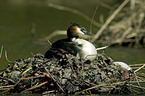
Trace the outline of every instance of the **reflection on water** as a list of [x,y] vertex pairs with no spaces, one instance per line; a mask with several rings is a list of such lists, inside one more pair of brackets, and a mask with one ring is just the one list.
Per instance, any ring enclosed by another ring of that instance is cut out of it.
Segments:
[[145,62],[145,49],[141,48],[143,49],[130,48],[120,47],[114,47],[116,48],[111,47],[111,48],[106,49],[105,53],[110,56],[111,56],[114,61],[121,61],[125,62],[129,64],[140,64],[138,63],[144,64]]
[[[48,35],[52,32],[56,30],[63,30],[67,29],[70,25],[71,22],[75,22],[86,27],[89,31],[90,23],[80,16],[77,15],[70,12],[62,11],[52,8],[48,7],[47,4],[49,1],[54,2],[58,4],[64,5],[68,7],[74,8],[81,11],[86,14],[90,17],[92,16],[97,4],[96,0],[86,0],[82,2],[81,4],[82,0],[76,0],[72,2],[71,2],[67,0],[62,0],[62,2],[58,0],[43,0],[41,3],[40,0],[28,0],[1,0],[0,3],[0,48],[3,44],[4,47],[3,56],[0,60],[0,69],[6,67],[8,62],[5,58],[4,53],[4,51],[7,51],[7,55],[9,60],[12,61],[21,58],[27,57],[31,57],[33,55],[30,53],[37,54],[35,53],[40,53],[44,54],[46,51],[49,44],[45,42],[43,44],[37,43],[38,39]],[[129,63],[141,63],[145,62],[144,60],[145,54],[144,55],[145,51],[144,49],[138,49],[118,48],[108,48],[105,52],[114,59],[117,60],[123,61]],[[98,10],[95,19],[99,18],[99,14],[103,14],[103,13],[107,14],[107,8],[98,7],[102,10]],[[32,33],[32,25],[35,25],[35,32],[36,38],[31,37]],[[99,29],[93,26],[92,31],[95,33]],[[58,39],[60,37],[57,37],[52,40],[49,40],[52,42]],[[18,3],[13,3],[14,1]]]

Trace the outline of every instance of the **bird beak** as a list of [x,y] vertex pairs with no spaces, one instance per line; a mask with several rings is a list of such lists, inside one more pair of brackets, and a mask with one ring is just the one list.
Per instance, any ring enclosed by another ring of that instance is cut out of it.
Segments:
[[88,33],[87,31],[83,33],[86,35],[93,36],[93,34],[89,32]]
[[94,35],[86,31],[82,33],[85,33],[83,34],[79,34],[79,36],[83,38],[88,39],[94,36]]

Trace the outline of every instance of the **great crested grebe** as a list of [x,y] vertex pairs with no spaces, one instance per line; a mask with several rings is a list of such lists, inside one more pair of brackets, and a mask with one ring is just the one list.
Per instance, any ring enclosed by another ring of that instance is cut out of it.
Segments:
[[51,48],[45,53],[45,57],[48,58],[54,58],[52,57],[59,58],[64,58],[65,56],[65,54],[71,54],[75,56],[77,56],[78,53],[80,57],[80,58],[87,59],[87,60],[91,60],[91,61],[95,59],[97,55],[97,52],[95,46],[93,44],[86,40],[80,38],[89,38],[93,35],[91,33],[87,32],[85,28],[75,23],[74,23],[68,28],[67,32],[67,36],[68,38],[56,41],[57,42],[53,43]]

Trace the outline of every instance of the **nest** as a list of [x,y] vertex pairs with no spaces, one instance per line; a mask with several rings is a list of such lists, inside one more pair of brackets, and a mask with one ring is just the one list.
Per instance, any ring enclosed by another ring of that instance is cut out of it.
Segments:
[[[67,58],[61,59],[59,60],[55,58],[49,59],[44,58],[44,56],[40,54],[38,54],[30,58],[25,58],[17,60],[3,72],[1,72],[0,77],[0,93],[2,94],[19,93],[30,93],[57,94],[96,94],[104,92],[106,93],[112,94],[110,93],[117,94],[129,94],[135,91],[131,90],[129,86],[133,83],[130,82],[136,83],[136,81],[134,81],[134,75],[132,71],[128,71],[123,69],[119,66],[117,66],[113,63],[112,59],[104,54],[98,54],[97,58],[93,61],[91,62],[87,60],[81,60],[76,57],[72,55],[67,55]],[[138,91],[140,88],[139,86]]]

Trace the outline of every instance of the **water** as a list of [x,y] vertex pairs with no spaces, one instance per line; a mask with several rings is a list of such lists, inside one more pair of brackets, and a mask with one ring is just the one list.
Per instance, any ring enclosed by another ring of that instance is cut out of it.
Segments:
[[145,62],[145,49],[143,48],[138,49],[136,48],[132,48],[118,47],[112,47],[107,49],[105,50],[107,51],[105,51],[107,55],[108,55],[113,58],[114,61],[121,61],[125,62],[129,64],[144,64]]

